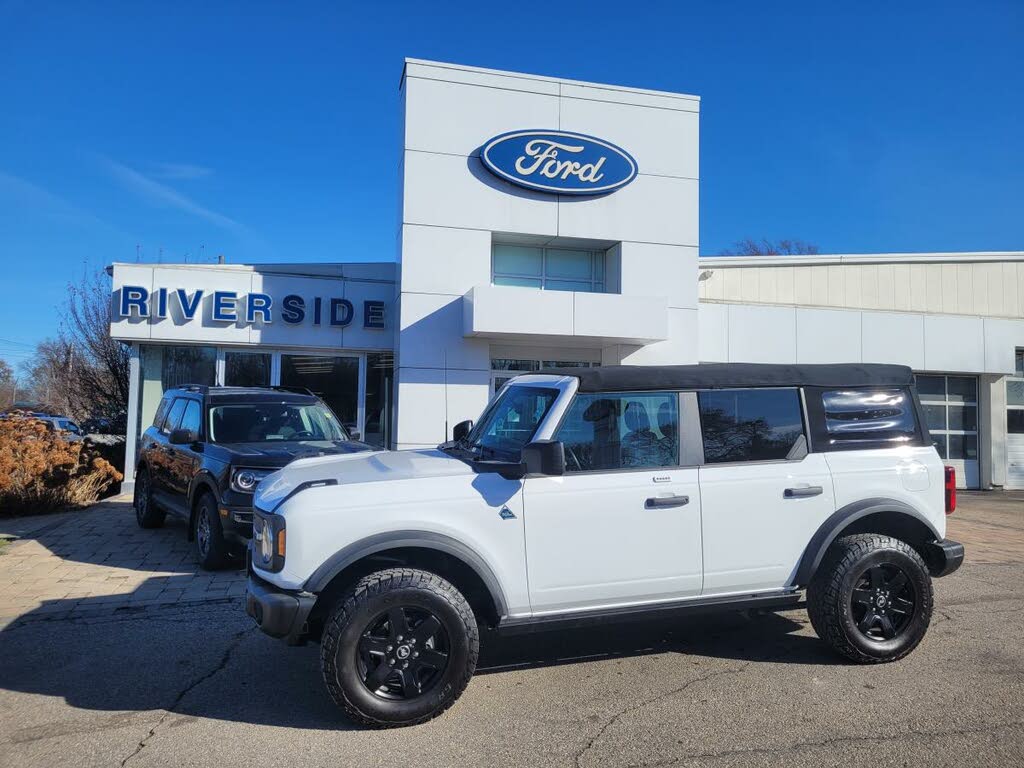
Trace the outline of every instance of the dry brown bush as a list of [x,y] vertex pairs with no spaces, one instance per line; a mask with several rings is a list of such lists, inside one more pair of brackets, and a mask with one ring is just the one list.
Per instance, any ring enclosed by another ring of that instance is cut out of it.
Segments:
[[84,506],[95,502],[109,486],[122,480],[122,473],[84,442],[64,440],[59,433],[49,430],[42,421],[23,415],[11,414],[0,420],[0,515],[36,514]]

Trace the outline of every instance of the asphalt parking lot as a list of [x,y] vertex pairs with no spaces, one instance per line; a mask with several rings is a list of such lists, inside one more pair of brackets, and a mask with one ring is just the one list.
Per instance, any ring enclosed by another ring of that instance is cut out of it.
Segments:
[[289,648],[258,633],[240,607],[241,573],[197,574],[189,559],[183,526],[171,523],[162,531],[137,531],[127,503],[109,503],[80,514],[0,521],[0,531],[20,536],[0,554],[0,766],[286,765],[333,766],[641,766],[1024,765],[1024,494],[963,494],[948,535],[967,544],[967,562],[957,574],[936,582],[937,607],[929,634],[912,656],[895,664],[864,668],[843,662],[818,642],[802,610],[770,615],[729,615],[509,639],[485,638],[480,670],[462,698],[445,716],[420,727],[384,732],[354,729],[333,706],[321,684],[317,647]]

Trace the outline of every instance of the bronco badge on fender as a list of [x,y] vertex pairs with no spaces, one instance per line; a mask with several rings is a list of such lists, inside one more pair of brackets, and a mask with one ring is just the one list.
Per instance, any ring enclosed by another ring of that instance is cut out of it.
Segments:
[[588,195],[608,193],[626,185],[636,177],[638,171],[636,161],[624,150],[602,139],[564,131],[520,130],[500,135],[489,140],[483,147],[481,158],[485,166],[498,177],[525,188],[560,194]]

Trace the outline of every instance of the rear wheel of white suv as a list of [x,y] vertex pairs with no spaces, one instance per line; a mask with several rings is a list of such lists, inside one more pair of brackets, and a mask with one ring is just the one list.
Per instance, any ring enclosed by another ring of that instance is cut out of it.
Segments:
[[808,613],[816,633],[841,655],[857,663],[880,663],[898,660],[911,652],[922,640],[929,625],[933,607],[933,591],[928,569],[920,555],[907,542],[878,534],[856,534],[839,538],[831,545],[807,590]]
[[479,650],[478,628],[471,606],[454,586],[436,574],[416,569],[398,568],[375,572],[361,579],[339,599],[324,628],[321,645],[322,674],[332,697],[353,721],[369,727],[382,728],[419,724],[441,714],[460,696],[475,671]]

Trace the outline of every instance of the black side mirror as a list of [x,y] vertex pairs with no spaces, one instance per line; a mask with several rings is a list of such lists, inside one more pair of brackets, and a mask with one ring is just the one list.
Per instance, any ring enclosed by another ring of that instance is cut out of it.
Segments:
[[466,420],[456,424],[453,429],[453,439],[456,441],[464,440],[468,436],[472,429],[474,424],[473,420]]
[[169,436],[169,443],[175,445],[182,445],[192,443],[195,439],[193,433],[187,429],[179,429],[181,428],[172,430]]
[[361,433],[357,430],[348,430],[349,438],[353,441],[361,441]]
[[558,476],[564,475],[566,467],[564,445],[561,441],[544,440],[531,442],[522,449],[522,458],[526,474],[531,475]]

